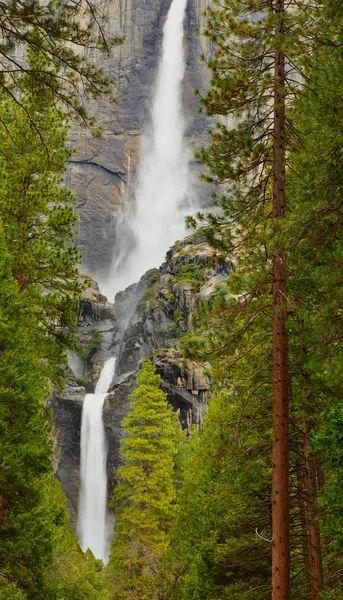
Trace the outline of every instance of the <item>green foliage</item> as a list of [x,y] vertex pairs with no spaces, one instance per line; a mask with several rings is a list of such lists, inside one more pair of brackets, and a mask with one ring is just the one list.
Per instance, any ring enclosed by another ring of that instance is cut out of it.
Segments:
[[[65,347],[73,342],[65,332],[65,327],[73,328],[76,320],[75,308],[82,287],[77,279],[77,267],[80,257],[73,240],[74,230],[77,219],[73,206],[75,199],[63,185],[65,164],[71,153],[66,147],[67,121],[57,104],[56,91],[46,85],[43,77],[39,84],[31,75],[26,75],[20,82],[24,111],[20,109],[15,101],[7,97],[3,91],[0,95],[0,108],[2,115],[0,122],[0,143],[2,150],[0,157],[0,215],[3,221],[5,240],[12,259],[12,272],[18,284],[26,315],[25,324],[35,344],[39,358],[44,359],[50,378],[57,380],[60,375],[58,367],[65,362]],[[28,66],[43,73],[55,71],[44,55],[28,51]]]
[[137,304],[137,308],[138,312],[142,313],[146,308],[147,303],[149,303],[149,307],[151,307],[153,299],[155,295],[155,288],[154,284],[158,281],[161,275],[160,271],[156,268],[148,270],[144,277],[147,279],[147,287],[145,291]]
[[[201,433],[194,433],[191,442],[191,448],[183,473],[184,480],[179,497],[179,512],[172,534],[172,546],[168,557],[174,577],[169,573],[168,598],[197,599],[241,598],[248,593],[253,599],[266,598],[269,592],[270,564],[270,544],[261,538],[270,538],[270,487],[271,473],[268,457],[270,441],[270,425],[268,421],[269,405],[259,403],[264,395],[257,395],[243,416],[239,398],[225,392],[219,392],[212,398],[204,427]],[[260,435],[251,426],[251,418],[259,419]]]
[[3,575],[27,592],[30,599],[39,598],[44,586],[44,572],[47,565],[51,562],[53,543],[50,520],[50,512],[45,505],[45,487],[47,479],[51,474],[50,415],[43,403],[48,393],[47,380],[42,376],[40,365],[33,355],[32,346],[24,325],[23,302],[10,272],[10,262],[1,230],[0,236],[0,396],[0,569]]
[[100,350],[103,339],[103,335],[100,331],[95,328],[91,328],[89,333],[91,334],[91,338],[88,343],[86,347],[80,347],[79,351],[79,355],[84,358],[93,357],[91,356],[97,352],[95,351]]
[[54,515],[53,523],[54,541],[53,559],[47,574],[50,593],[54,600],[106,600],[106,595],[104,590],[103,573],[103,563],[94,557],[89,550],[84,554],[77,543],[75,536],[72,532],[69,523],[69,516],[66,508],[65,497],[58,483],[54,481],[48,502],[53,505]]
[[[1,19],[0,24],[0,50],[2,58],[1,69],[1,86],[8,96],[15,100],[18,107],[22,107],[22,117],[26,113],[26,109],[19,96],[13,95],[13,89],[17,86],[22,74],[29,75],[38,87],[43,85],[58,97],[59,104],[64,104],[81,123],[91,124],[95,121],[88,117],[84,101],[91,96],[96,98],[106,94],[111,96],[111,81],[104,74],[103,69],[96,67],[87,57],[85,49],[90,48],[109,53],[112,47],[121,41],[117,38],[107,34],[103,12],[99,6],[89,0],[80,4],[71,0],[49,0],[43,4],[32,1],[20,0],[0,0]],[[54,65],[55,69],[42,71],[37,64],[31,65],[19,59],[14,51],[25,46],[31,51],[40,52],[48,61]]]
[[178,323],[184,319],[184,315],[183,314],[180,310],[176,310],[173,316],[176,323]]
[[120,599],[133,598],[148,600],[156,597],[161,556],[168,546],[170,525],[175,512],[174,466],[179,432],[177,418],[171,407],[167,404],[166,395],[160,388],[160,376],[156,375],[152,363],[147,359],[137,377],[138,388],[132,393],[132,409],[122,423],[126,436],[122,441],[121,452],[123,464],[117,472],[118,484],[115,490],[115,500],[116,512],[115,533],[107,575],[110,593],[110,598]]
[[17,585],[12,583],[6,584],[5,582],[4,587],[0,586],[0,599],[3,600],[27,600],[27,597],[25,593],[17,587]]
[[[310,537],[320,520],[324,581],[316,581],[324,597],[337,596],[342,571],[341,500],[341,443],[342,415],[339,407],[342,384],[342,233],[341,128],[342,78],[341,21],[337,19],[338,3],[297,3],[285,15],[286,36],[280,41],[275,34],[277,18],[275,3],[225,0],[209,8],[206,34],[214,46],[209,66],[212,72],[211,86],[202,103],[208,115],[224,115],[211,133],[211,144],[197,156],[209,169],[208,181],[225,185],[225,194],[217,200],[223,211],[217,215],[199,215],[199,221],[208,223],[207,238],[213,247],[228,251],[235,267],[219,294],[201,306],[195,321],[195,331],[184,340],[188,355],[210,360],[211,372],[222,395],[214,399],[218,420],[212,430],[210,420],[195,443],[193,471],[189,464],[185,472],[185,487],[189,478],[188,492],[196,511],[180,519],[174,538],[175,550],[167,570],[174,598],[221,599],[247,596],[262,599],[269,595],[270,568],[268,551],[270,466],[267,441],[270,435],[269,411],[272,381],[271,321],[272,247],[286,248],[289,285],[286,300],[290,336],[291,444],[291,597],[314,597],[311,560],[321,552]],[[273,139],[273,99],[275,50],[281,41],[287,64],[292,66],[292,77],[287,77],[286,129],[288,209],[284,222],[272,218]],[[259,534],[260,558],[254,554],[252,523],[256,523]],[[212,447],[219,429],[224,439],[216,455]],[[306,430],[311,432],[314,442],[309,452],[306,447]],[[250,462],[250,448],[255,458],[257,478]],[[320,503],[318,507],[311,487],[319,490]],[[301,90],[299,72],[307,85]],[[254,495],[261,500],[262,506],[254,504]],[[223,470],[214,468],[223,460]]]
[[174,284],[180,282],[184,282],[191,283],[194,289],[195,290],[199,290],[201,286],[206,280],[206,275],[202,269],[191,263],[189,264],[176,267],[174,276],[170,280],[170,284]]
[[154,296],[154,292],[153,288],[149,286],[145,291],[137,304],[137,308],[138,312],[143,313],[146,308],[148,302],[150,307]]
[[[341,48],[322,47],[310,58],[316,69],[312,76],[311,87],[297,104],[298,124],[302,139],[292,157],[293,174],[289,182],[291,204],[285,227],[279,234],[293,250],[292,255],[290,286],[293,307],[292,324],[294,363],[298,368],[298,375],[293,378],[294,400],[307,414],[313,440],[312,451],[319,465],[320,485],[319,491],[321,524],[323,539],[330,540],[323,563],[324,573],[325,594],[329,597],[335,580],[341,579],[343,541],[341,515],[342,508],[341,469],[342,462],[340,432],[343,426],[343,417],[340,407],[341,399],[343,358],[341,349],[343,293],[343,284],[341,262],[342,252],[341,183],[343,126],[341,118],[343,80],[341,73],[343,57]],[[340,20],[335,27],[331,26],[331,43],[342,35]],[[301,397],[301,391],[306,387],[306,404]]]

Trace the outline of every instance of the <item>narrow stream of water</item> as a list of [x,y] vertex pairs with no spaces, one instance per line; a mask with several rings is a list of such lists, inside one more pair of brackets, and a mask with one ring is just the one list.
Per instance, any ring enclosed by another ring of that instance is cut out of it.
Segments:
[[80,486],[79,506],[77,526],[77,532],[80,545],[84,551],[90,548],[95,556],[107,562],[109,552],[108,535],[107,490],[107,474],[106,470],[107,448],[103,418],[103,406],[106,395],[113,378],[115,365],[115,358],[111,358],[105,363],[94,393],[85,395],[82,413],[81,435]]

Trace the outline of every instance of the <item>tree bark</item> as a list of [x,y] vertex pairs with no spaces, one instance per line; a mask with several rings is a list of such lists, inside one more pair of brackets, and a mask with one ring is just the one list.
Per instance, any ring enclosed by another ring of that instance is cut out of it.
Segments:
[[[286,301],[287,297],[286,276],[286,254],[282,248],[274,247],[273,252],[273,305],[274,309],[273,326],[273,420],[272,489],[272,600],[290,600],[290,558],[289,535],[289,431],[288,418],[289,408],[288,344]],[[278,20],[275,28],[276,40],[282,42],[275,52],[274,99],[274,138],[273,161],[273,217],[277,219],[284,218],[286,197],[285,190],[285,58],[282,46],[284,34],[284,19],[285,13],[284,0],[275,0],[275,15]]]

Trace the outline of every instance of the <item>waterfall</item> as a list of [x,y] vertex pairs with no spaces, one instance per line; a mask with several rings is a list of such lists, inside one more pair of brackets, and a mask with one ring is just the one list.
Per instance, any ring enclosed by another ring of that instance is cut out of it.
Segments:
[[189,197],[190,178],[189,173],[189,154],[184,138],[186,125],[182,105],[182,86],[185,68],[184,45],[184,22],[187,0],[173,0],[164,27],[163,46],[153,98],[150,129],[143,135],[134,206],[129,202],[126,211],[118,221],[117,247],[119,247],[108,282],[102,286],[108,297],[112,297],[118,291],[137,281],[150,268],[157,267],[163,262],[167,250],[176,240],[184,237],[186,233],[184,221],[190,206]]
[[[150,268],[159,266],[164,259],[167,250],[178,238],[183,238],[186,232],[184,220],[190,206],[189,197],[190,178],[189,173],[189,154],[184,139],[186,127],[182,104],[182,88],[185,66],[183,42],[184,32],[184,23],[187,0],[173,0],[164,26],[163,47],[151,110],[151,126],[143,136],[134,203],[128,198],[126,211],[119,218],[117,224],[117,245],[120,249],[107,282],[101,286],[108,297],[134,283]],[[107,562],[109,545],[107,539],[107,510],[106,506],[107,490],[106,459],[107,450],[102,415],[104,400],[114,372],[115,359],[111,358],[105,365],[94,394],[86,395],[83,407],[81,433],[81,482],[77,528],[79,542],[84,551],[89,547],[95,556]],[[130,155],[128,161],[128,193],[130,193]]]
[[97,558],[107,562],[109,551],[107,515],[107,474],[106,470],[107,448],[102,414],[105,397],[113,378],[115,363],[115,358],[111,358],[105,363],[95,390],[95,394],[87,394],[84,400],[82,414],[80,476],[81,480],[77,526],[77,532],[80,545],[84,551],[89,548]]

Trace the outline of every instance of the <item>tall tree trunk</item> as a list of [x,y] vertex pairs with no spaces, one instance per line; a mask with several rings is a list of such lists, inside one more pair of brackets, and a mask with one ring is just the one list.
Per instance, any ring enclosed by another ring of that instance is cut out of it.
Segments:
[[[274,308],[273,327],[273,445],[272,460],[273,464],[272,501],[272,600],[290,600],[290,558],[289,535],[289,437],[288,414],[289,397],[288,352],[287,311],[285,307],[287,295],[286,278],[286,254],[282,248],[274,247],[273,252],[273,304]],[[285,217],[285,57],[281,46],[275,53],[274,116],[273,196],[273,217],[279,219]],[[284,19],[285,13],[284,0],[275,0],[275,14],[278,21],[276,27],[276,38],[282,43],[284,35]]]
[[316,474],[316,469],[314,460],[310,453],[309,444],[309,424],[303,420],[304,448],[304,452],[306,475],[306,494],[307,514],[308,530],[310,569],[309,573],[310,589],[310,596],[311,600],[320,600],[320,594],[323,584],[322,559],[319,528],[318,513],[316,506],[317,495]]

